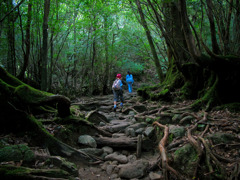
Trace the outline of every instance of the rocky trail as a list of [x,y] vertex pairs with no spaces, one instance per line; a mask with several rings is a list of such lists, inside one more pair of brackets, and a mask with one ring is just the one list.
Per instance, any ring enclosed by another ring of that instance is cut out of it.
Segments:
[[[51,156],[47,149],[36,149],[32,148],[41,160],[35,162],[35,168],[47,167],[49,169],[57,167],[66,171],[72,175],[75,179],[86,180],[147,180],[170,179],[237,179],[240,173],[240,153],[239,149],[240,143],[240,117],[239,113],[232,113],[226,109],[207,112],[202,111],[194,112],[188,108],[192,101],[162,103],[143,100],[134,92],[132,93],[124,92],[124,98],[125,100],[123,109],[118,108],[116,112],[113,111],[113,95],[109,95],[89,97],[83,97],[72,102],[72,105],[75,109],[75,116],[82,116],[93,124],[101,133],[96,132],[93,134],[89,132],[78,134],[75,148],[92,160],[80,163],[79,161],[75,162],[76,167],[72,164],[59,159],[58,157]],[[0,137],[1,142],[7,142],[10,144],[20,144],[28,141],[27,137],[20,139],[15,139],[9,135],[9,136]],[[57,128],[65,126],[54,123],[45,123],[44,127],[51,133],[57,137]],[[70,141],[73,137],[67,136],[65,142]],[[56,179],[70,179],[65,177],[60,177]],[[51,159],[51,163],[47,162],[47,159]],[[53,179],[46,177],[42,179]]]
[[[113,96],[111,95],[100,97],[95,97],[92,99],[82,99],[82,101],[74,103],[74,105],[79,105],[86,115],[89,120],[99,126],[99,128],[111,133],[113,137],[105,137],[101,136],[97,137],[81,136],[81,143],[89,143],[88,146],[92,146],[92,148],[88,148],[87,153],[91,152],[96,155],[100,155],[104,160],[103,162],[97,165],[88,165],[79,169],[79,178],[86,180],[93,180],[97,179],[101,180],[112,179],[110,180],[131,179],[160,179],[162,175],[160,170],[148,172],[146,171],[148,167],[156,162],[159,156],[159,152],[156,151],[156,145],[153,140],[149,140],[154,136],[154,129],[152,125],[142,121],[143,120],[141,116],[137,117],[135,116],[144,112],[148,109],[147,105],[139,102],[135,92],[124,94],[125,101],[123,109],[118,108],[116,112],[113,111]],[[142,136],[148,137],[148,140],[142,142]]]
[[87,166],[79,169],[79,178],[86,180],[101,179],[122,180],[126,179],[137,180],[178,179],[191,179],[194,177],[199,177],[196,179],[209,179],[211,175],[215,173],[215,179],[233,179],[238,177],[240,172],[239,165],[239,152],[238,148],[240,140],[238,135],[240,126],[240,117],[238,113],[232,113],[227,110],[206,112],[202,111],[196,112],[192,112],[189,107],[192,102],[190,101],[170,103],[150,102],[141,100],[135,93],[124,93],[125,102],[123,109],[118,109],[116,113],[112,111],[113,104],[111,95],[85,100],[81,102],[75,103],[84,109],[89,121],[96,123],[103,130],[111,133],[112,137],[97,136],[92,138],[95,140],[97,148],[102,148],[103,152],[100,156],[103,157],[103,162],[95,166]]

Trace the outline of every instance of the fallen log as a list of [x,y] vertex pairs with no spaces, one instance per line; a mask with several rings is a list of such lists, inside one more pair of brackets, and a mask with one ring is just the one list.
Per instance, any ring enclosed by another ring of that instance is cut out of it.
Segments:
[[102,147],[103,146],[107,146],[121,148],[136,148],[137,146],[137,138],[121,137],[117,138],[103,137],[94,137],[94,138],[97,143],[97,145]]

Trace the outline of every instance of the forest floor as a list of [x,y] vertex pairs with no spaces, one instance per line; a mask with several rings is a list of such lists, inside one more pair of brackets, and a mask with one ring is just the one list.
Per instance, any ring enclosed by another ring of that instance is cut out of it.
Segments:
[[[125,99],[124,107],[123,111],[118,110],[112,118],[113,113],[112,111],[113,101],[113,95],[95,97],[93,98],[82,98],[81,101],[77,101],[75,104],[81,104],[88,107],[98,104],[98,112],[99,112],[111,120],[107,129],[110,129],[111,123],[119,119],[123,122],[130,117],[121,112],[127,112],[134,111],[134,116],[132,117],[137,124],[139,120],[155,119],[158,118],[162,119],[161,123],[176,126],[183,126],[186,130],[192,126],[197,125],[197,133],[193,133],[195,140],[199,136],[203,137],[218,132],[223,133],[224,138],[229,140],[222,142],[216,142],[219,140],[210,140],[211,145],[210,152],[219,160],[212,160],[212,166],[216,168],[215,163],[222,163],[222,167],[225,169],[225,173],[230,177],[239,177],[239,167],[238,169],[240,151],[239,150],[239,144],[240,140],[239,136],[240,128],[240,113],[232,113],[226,109],[224,110],[215,110],[208,112],[201,111],[197,112],[192,112],[189,108],[193,101],[175,102],[167,103],[159,102],[143,101],[137,96],[135,92],[131,94],[125,91],[124,95]],[[79,167],[79,178],[83,180],[106,180],[104,179],[119,180],[124,179],[115,174],[114,170],[109,171],[107,166],[104,169],[104,163],[96,166],[91,166]],[[136,159],[137,160],[141,159],[148,161],[150,167],[155,166],[160,158],[160,152],[156,143],[154,147],[151,151],[142,151],[141,157]],[[163,179],[162,173],[163,169],[158,167],[158,168],[151,172],[149,170],[147,174],[140,178],[131,178],[135,180],[140,179],[142,180]],[[182,138],[178,137],[171,142],[165,144],[169,145],[169,147],[182,140],[184,140],[176,147],[167,149],[170,151],[179,148],[188,142],[187,132]],[[173,118],[176,114],[182,116],[179,122],[167,122],[169,117]],[[128,151],[128,156],[132,155],[136,155],[136,150],[134,151]],[[229,137],[225,138],[229,134],[233,134],[234,138]],[[204,179],[208,179],[208,173],[205,172],[206,176]],[[117,151],[121,154],[121,149],[114,149]],[[204,170],[199,168],[199,172]],[[169,179],[179,179],[175,177]],[[201,121],[201,125],[197,123]],[[145,107],[148,113],[144,109]],[[112,123],[113,126],[116,123]],[[152,126],[151,124],[147,126]],[[203,149],[203,145],[201,145]]]
[[[219,111],[214,110],[210,112],[198,111],[200,112],[193,112],[189,110],[189,105],[193,102],[189,101],[165,103],[159,102],[143,101],[135,92],[129,93],[125,91],[124,94],[125,101],[123,109],[117,109],[117,112],[113,112],[113,95],[98,96],[92,97],[83,97],[75,100],[71,105],[79,106],[79,113],[87,115],[93,111],[106,118],[108,122],[98,127],[104,130],[109,131],[116,137],[133,139],[135,135],[131,135],[126,129],[137,124],[141,121],[150,121],[159,117],[159,123],[166,124],[170,126],[183,126],[186,130],[197,124],[198,132],[193,135],[196,140],[199,135],[201,137],[218,132],[232,134],[235,138],[227,142],[211,142],[211,153],[219,160],[211,160],[213,168],[220,162],[228,177],[238,177],[240,172],[239,164],[240,154],[239,148],[240,144],[240,113],[233,113],[227,110],[227,109]],[[137,157],[137,150],[132,148],[127,148],[117,147],[114,145],[112,154],[116,153],[127,158],[127,162],[121,162],[121,159],[115,158],[105,160],[97,164],[90,164],[78,163],[77,165],[79,174],[78,179],[83,180],[123,180],[127,179],[136,180],[144,180],[163,179],[163,170],[159,162],[160,152],[156,143],[153,148],[149,150],[142,150],[140,157]],[[148,170],[144,169],[141,176],[139,175],[133,176],[136,167],[128,167],[133,171],[131,172],[127,172],[123,175],[121,168],[128,162],[129,163],[139,162],[141,160],[148,162]],[[187,143],[189,138],[186,134],[181,137],[173,138],[172,142],[166,143],[166,149],[173,152]],[[26,139],[22,138],[21,139],[17,138],[13,135],[8,135],[8,144],[17,144],[26,143]],[[172,121],[176,116],[181,117],[177,123]],[[212,172],[206,173],[203,175],[207,177],[201,179],[206,179]],[[157,168],[149,170],[149,167],[152,167],[157,164]],[[149,122],[146,127],[150,127],[153,125]],[[179,179],[173,175],[170,179]],[[201,145],[203,151],[205,145]],[[199,167],[199,173],[202,169]],[[5,136],[0,138],[0,139],[7,137]],[[111,143],[107,145],[111,147]],[[197,123],[202,122],[201,125]],[[177,143],[181,141],[183,143]],[[183,174],[185,172],[179,172]],[[49,130],[51,125],[49,125]]]

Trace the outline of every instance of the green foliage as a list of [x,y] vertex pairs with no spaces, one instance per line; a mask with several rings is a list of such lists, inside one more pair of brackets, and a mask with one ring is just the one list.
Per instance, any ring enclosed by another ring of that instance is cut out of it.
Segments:
[[23,144],[19,144],[21,145],[16,145],[6,146],[2,148],[0,148],[0,162],[18,161],[24,160],[23,161],[29,162],[34,160],[34,154],[30,149],[29,147]]
[[219,110],[227,110],[231,112],[240,112],[240,103],[236,102],[232,103],[226,104],[219,106],[218,106],[214,109]]
[[127,72],[129,69],[131,73],[136,74],[139,72],[140,72],[144,70],[144,68],[143,64],[137,63],[139,62],[134,62],[130,60],[123,60],[121,67],[121,69],[125,72]]

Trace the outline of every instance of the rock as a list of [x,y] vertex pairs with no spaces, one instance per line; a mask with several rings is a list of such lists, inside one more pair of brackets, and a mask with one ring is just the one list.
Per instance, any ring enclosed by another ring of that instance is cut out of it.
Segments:
[[139,113],[143,113],[141,112],[147,111],[147,109],[145,105],[137,105],[133,106],[133,109],[137,111]]
[[99,124],[101,122],[107,123],[108,121],[108,120],[104,115],[99,113],[95,110],[93,111],[91,111],[87,114],[86,119],[90,122],[94,123],[95,124]]
[[97,147],[97,143],[96,142],[91,136],[87,135],[81,135],[80,137],[79,135],[78,142],[78,143],[91,147],[96,148]]
[[136,137],[136,136],[135,132],[133,128],[127,128],[125,131],[126,135],[132,137]]
[[111,163],[110,161],[106,161],[102,164],[101,165],[101,169],[106,171],[108,165],[112,164]]
[[172,115],[167,113],[163,114],[160,114],[158,118],[159,118],[158,121],[159,123],[164,125],[168,124],[172,124],[173,123],[172,119]]
[[129,111],[128,115],[133,116],[135,115],[135,112],[133,111]]
[[113,153],[113,149],[111,147],[107,146],[106,146],[102,148],[104,152],[105,153],[109,154]]
[[143,134],[147,137],[151,137],[154,133],[154,127],[147,127],[144,132]]
[[191,121],[195,119],[194,118],[193,116],[187,116],[183,118],[182,117],[181,121],[183,125],[191,124]]
[[158,180],[162,179],[162,175],[158,173],[150,172],[149,175],[150,180]]
[[[111,174],[110,177],[111,180],[117,180],[118,176],[118,174]],[[119,180],[121,180],[120,177]]]
[[109,175],[111,175],[114,169],[117,165],[108,165],[106,169],[106,173]]
[[105,160],[109,160],[114,161],[115,160],[122,164],[126,164],[128,161],[127,157],[125,155],[119,154],[115,152],[115,153],[107,155],[105,158]]
[[174,169],[175,169],[182,174],[187,175],[193,174],[195,170],[196,166],[198,166],[198,158],[197,153],[194,147],[190,144],[186,144],[174,152],[173,157],[174,161],[173,165],[172,165]]
[[106,123],[102,122],[100,122],[99,125],[101,127],[106,125]]
[[123,149],[122,154],[128,156],[129,154],[129,152],[125,150],[124,151]]
[[139,160],[132,163],[129,163],[125,165],[120,165],[119,176],[121,178],[131,179],[134,178],[139,178],[145,175],[146,173],[147,168],[149,164],[147,161],[141,160]]
[[216,133],[208,135],[207,138],[210,138],[213,142],[215,144],[221,144],[219,143],[229,144],[233,142],[234,141],[239,142],[239,140],[234,134],[221,132],[216,132]]
[[169,128],[169,133],[174,135],[175,138],[182,137],[185,135],[185,128],[181,126],[175,125],[170,125]]
[[146,128],[140,128],[135,131],[136,135],[143,134],[143,133],[145,129]]
[[129,155],[128,158],[128,162],[132,163],[137,160],[137,159],[136,155]]

